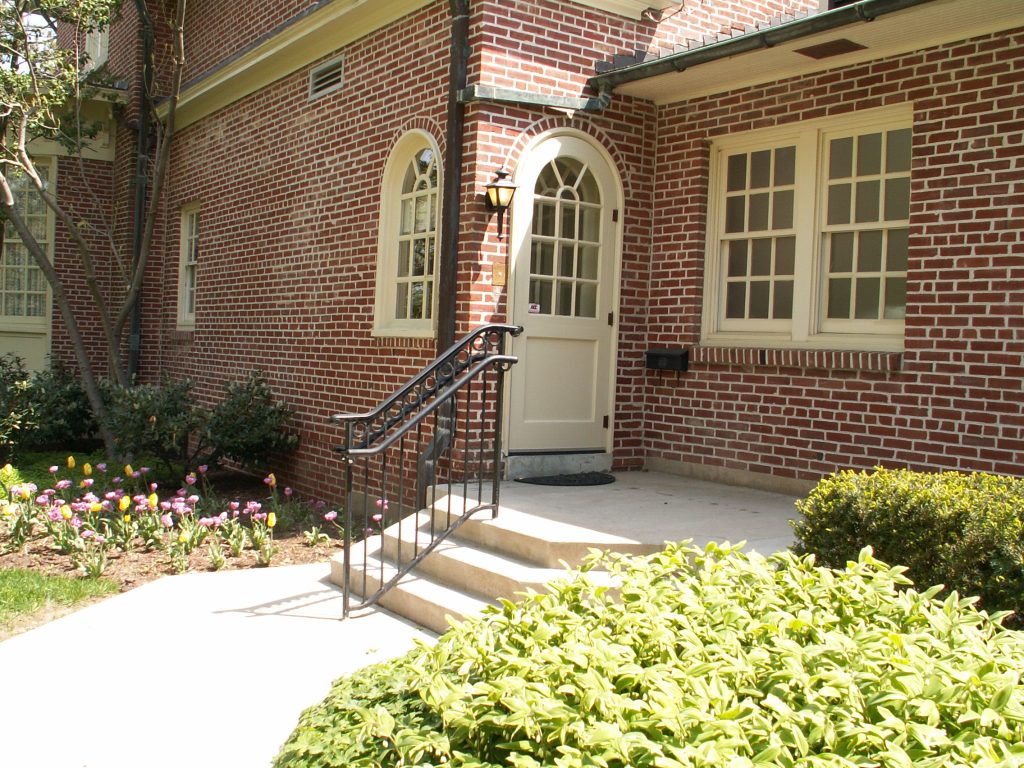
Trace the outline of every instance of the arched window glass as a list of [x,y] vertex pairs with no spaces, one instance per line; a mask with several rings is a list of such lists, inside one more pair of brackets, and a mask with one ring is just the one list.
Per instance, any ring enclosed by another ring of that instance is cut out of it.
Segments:
[[417,131],[406,135],[397,143],[386,168],[382,185],[380,246],[377,286],[376,331],[382,335],[429,335],[433,329],[438,236],[440,175],[440,158],[435,144],[428,135]]

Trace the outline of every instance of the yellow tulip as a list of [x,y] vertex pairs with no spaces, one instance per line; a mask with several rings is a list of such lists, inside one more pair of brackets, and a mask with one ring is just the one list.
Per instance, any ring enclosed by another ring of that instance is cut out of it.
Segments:
[[133,469],[131,465],[130,464],[126,464],[124,468],[124,471],[125,475],[130,477],[133,473]]
[[89,477],[92,473],[92,466],[88,462],[83,465],[82,470],[84,475]]
[[73,515],[72,511],[70,506],[65,504],[61,508],[61,515],[65,520],[69,520]]
[[2,472],[9,475],[12,474],[14,470],[12,465],[9,463],[2,467]]
[[276,524],[276,515],[274,512],[270,512],[267,519],[267,527],[272,529]]
[[95,502],[90,505],[90,512],[97,513],[103,510],[102,504],[98,503],[99,502]]
[[181,543],[185,543],[189,540],[188,539],[187,535],[185,533],[181,533],[178,538],[178,542]]
[[270,488],[275,488],[277,483],[275,475],[272,473],[270,473],[267,478],[267,483]]
[[149,506],[154,510],[158,507],[159,501],[158,497],[156,493],[151,493],[148,499]]
[[67,465],[68,469],[73,469],[75,466],[75,461],[74,456],[69,455],[67,459]]
[[123,512],[127,510],[130,505],[132,501],[129,496],[125,495],[126,496],[122,496],[119,502],[119,509]]
[[127,524],[131,522],[131,515],[127,514],[126,513],[123,517],[123,521]]

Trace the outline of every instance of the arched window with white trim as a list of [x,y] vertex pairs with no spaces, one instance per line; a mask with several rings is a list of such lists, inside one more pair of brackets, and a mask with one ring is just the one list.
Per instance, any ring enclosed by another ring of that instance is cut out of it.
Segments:
[[385,168],[381,191],[381,209],[375,311],[375,331],[378,335],[426,337],[434,333],[441,177],[440,156],[436,143],[427,132],[416,130],[406,134],[396,143]]

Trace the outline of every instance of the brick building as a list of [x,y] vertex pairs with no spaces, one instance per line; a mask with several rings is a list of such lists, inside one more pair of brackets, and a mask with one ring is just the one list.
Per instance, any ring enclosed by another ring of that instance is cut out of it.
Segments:
[[[571,455],[579,466],[655,469],[794,490],[837,468],[877,465],[1024,473],[1024,9],[1018,1],[902,0],[827,3],[816,0],[472,0],[468,5],[465,83],[459,81],[457,0],[192,1],[185,24],[187,70],[162,217],[162,244],[144,295],[141,374],[191,377],[205,400],[255,367],[265,371],[277,394],[297,408],[303,443],[287,473],[312,490],[337,482],[329,413],[365,409],[422,366],[446,337],[492,319],[524,325],[509,386],[505,445],[513,457]],[[136,22],[130,12],[110,30],[111,67],[134,83]],[[124,195],[133,131],[112,117],[111,200]],[[519,188],[503,224],[483,206],[483,189],[503,166]],[[670,368],[686,349],[688,371],[647,368],[650,350]]]

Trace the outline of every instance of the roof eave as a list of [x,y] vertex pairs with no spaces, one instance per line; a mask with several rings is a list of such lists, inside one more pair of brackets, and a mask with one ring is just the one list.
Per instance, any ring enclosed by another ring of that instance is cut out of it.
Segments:
[[930,2],[934,0],[862,0],[856,3],[723,40],[593,76],[587,81],[597,92],[607,92],[625,84],[673,72],[680,72],[695,66],[777,45],[861,22],[871,21],[880,16]]

